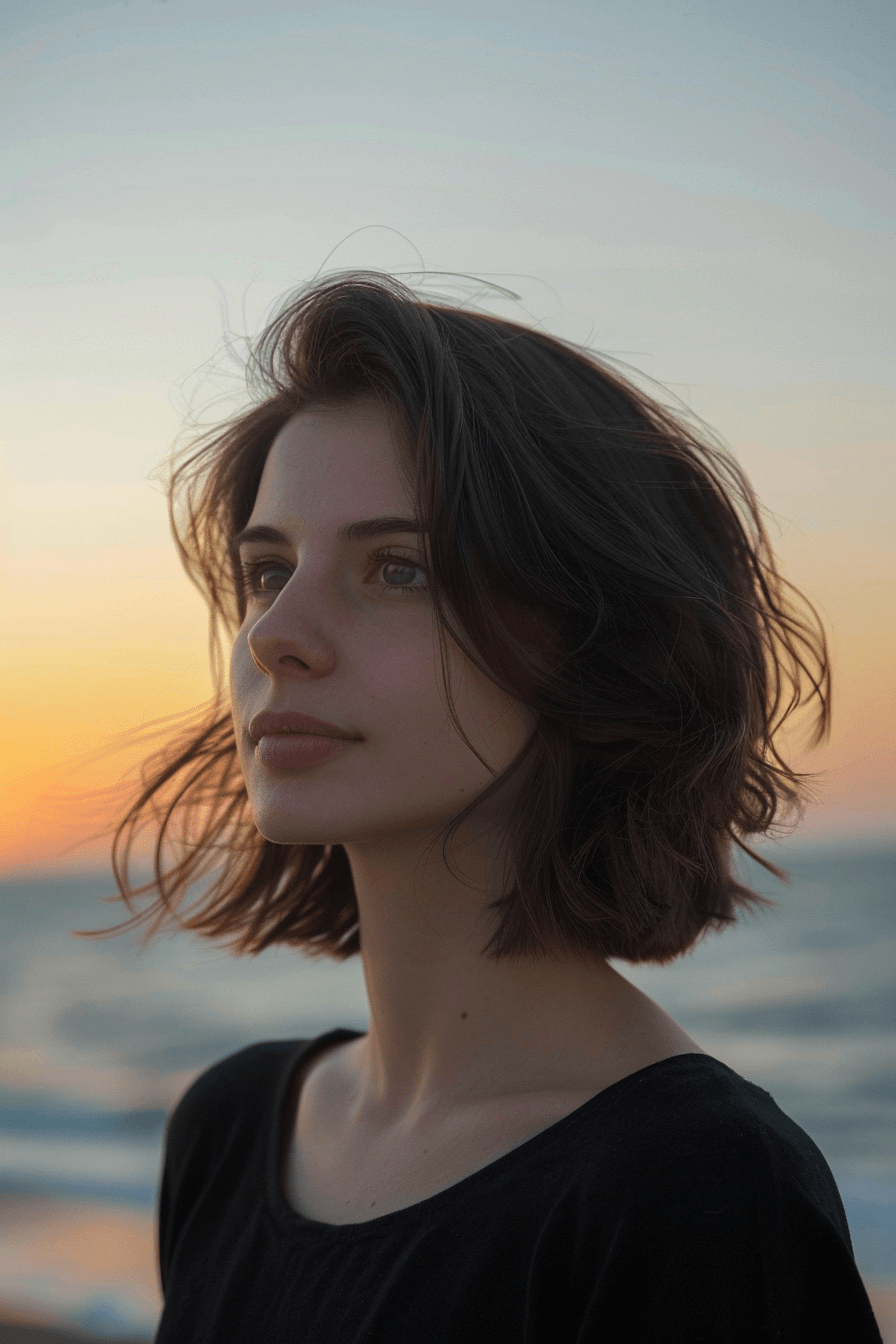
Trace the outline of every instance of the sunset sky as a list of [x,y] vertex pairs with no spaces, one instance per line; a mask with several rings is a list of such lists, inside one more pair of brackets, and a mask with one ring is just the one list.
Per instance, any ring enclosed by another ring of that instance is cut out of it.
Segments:
[[225,358],[224,333],[257,333],[272,302],[323,266],[463,272],[497,281],[522,297],[489,301],[493,309],[609,354],[650,376],[714,427],[741,460],[768,509],[786,571],[823,611],[832,641],[835,676],[833,741],[802,764],[826,772],[803,833],[840,839],[896,834],[896,749],[893,708],[896,613],[896,452],[893,11],[885,2],[844,6],[826,0],[610,5],[580,1],[323,6],[202,0],[132,0],[81,7],[63,0],[4,5],[0,398],[3,578],[1,864],[6,870],[102,861],[102,846],[81,844],[99,813],[85,793],[109,784],[137,759],[121,742],[130,730],[197,704],[209,694],[204,607],[181,573],[168,535],[164,495],[151,475],[191,413],[208,418],[211,397],[238,390],[238,364]]

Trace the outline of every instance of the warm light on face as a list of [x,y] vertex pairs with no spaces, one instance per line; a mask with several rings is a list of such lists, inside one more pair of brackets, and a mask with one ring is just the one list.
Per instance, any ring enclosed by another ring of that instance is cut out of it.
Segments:
[[[239,754],[257,826],[267,838],[280,843],[347,843],[440,827],[475,799],[495,778],[454,729],[447,712],[434,611],[429,599],[425,549],[413,523],[413,505],[398,466],[395,446],[387,420],[376,406],[363,403],[337,410],[306,408],[288,423],[273,443],[239,554],[246,587],[246,616],[233,647],[231,691]],[[470,741],[496,774],[508,767],[534,729],[534,717],[502,692],[451,645],[451,682],[458,717]],[[305,766],[276,767],[248,733],[254,717],[267,711],[304,714],[334,725],[356,738]]]

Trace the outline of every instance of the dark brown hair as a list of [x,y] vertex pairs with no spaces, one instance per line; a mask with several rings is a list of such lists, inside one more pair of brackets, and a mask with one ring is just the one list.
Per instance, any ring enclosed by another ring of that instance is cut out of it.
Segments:
[[[663,963],[691,948],[704,931],[733,923],[739,908],[772,904],[736,879],[732,849],[800,812],[808,778],[790,770],[775,744],[779,727],[803,701],[813,702],[815,742],[829,727],[829,672],[824,634],[815,611],[778,572],[756,499],[740,467],[708,431],[650,397],[589,351],[504,319],[423,299],[388,275],[355,272],[312,284],[290,300],[255,343],[249,366],[252,407],[196,439],[175,459],[170,478],[170,519],[183,564],[210,604],[213,629],[232,637],[244,613],[231,541],[249,519],[270,444],[285,422],[302,406],[374,396],[392,416],[428,544],[430,582],[445,666],[446,638],[453,638],[493,681],[538,714],[535,733],[510,769],[527,768],[509,828],[512,871],[483,954],[493,957],[581,954]],[[220,691],[203,717],[145,763],[141,787],[118,825],[112,851],[116,881],[133,917],[118,929],[147,921],[148,935],[168,920],[249,953],[282,942],[341,960],[360,951],[358,912],[348,859],[342,846],[272,844],[252,824],[225,693]],[[147,827],[154,838],[154,877],[140,886],[131,877],[135,840]],[[443,844],[481,800],[498,788],[508,771],[448,827]],[[204,880],[200,898],[185,910],[185,894]]]

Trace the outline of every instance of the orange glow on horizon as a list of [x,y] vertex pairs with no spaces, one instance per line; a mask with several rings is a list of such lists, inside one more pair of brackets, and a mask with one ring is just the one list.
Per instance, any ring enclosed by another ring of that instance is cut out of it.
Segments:
[[[169,547],[116,548],[71,555],[14,553],[6,605],[22,638],[4,652],[3,774],[0,778],[0,866],[6,870],[59,863],[104,865],[109,841],[82,842],[109,814],[90,793],[108,788],[140,762],[148,747],[126,740],[139,726],[195,708],[213,693],[208,669],[205,607],[180,570]],[[891,708],[892,669],[896,660],[896,587],[886,553],[851,537],[790,533],[779,548],[786,571],[820,609],[830,630],[834,668],[834,729],[831,741],[813,752],[797,751],[794,763],[802,770],[823,772],[819,804],[809,810],[805,827],[814,834],[849,831],[892,834],[896,829],[896,738]]]

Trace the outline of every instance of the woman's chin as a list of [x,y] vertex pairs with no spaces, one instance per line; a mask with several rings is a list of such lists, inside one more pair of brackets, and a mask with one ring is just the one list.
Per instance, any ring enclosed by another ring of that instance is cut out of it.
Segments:
[[253,822],[258,832],[270,843],[281,845],[362,845],[370,843],[377,847],[385,842],[398,842],[401,838],[419,841],[436,836],[452,820],[453,812],[435,813],[431,816],[348,816],[344,815],[316,821],[307,817],[298,822],[294,812],[284,812],[271,808],[257,808],[253,815]]
[[323,845],[339,843],[325,832],[298,827],[293,819],[262,818],[254,820],[256,828],[263,838],[271,843],[281,845]]

